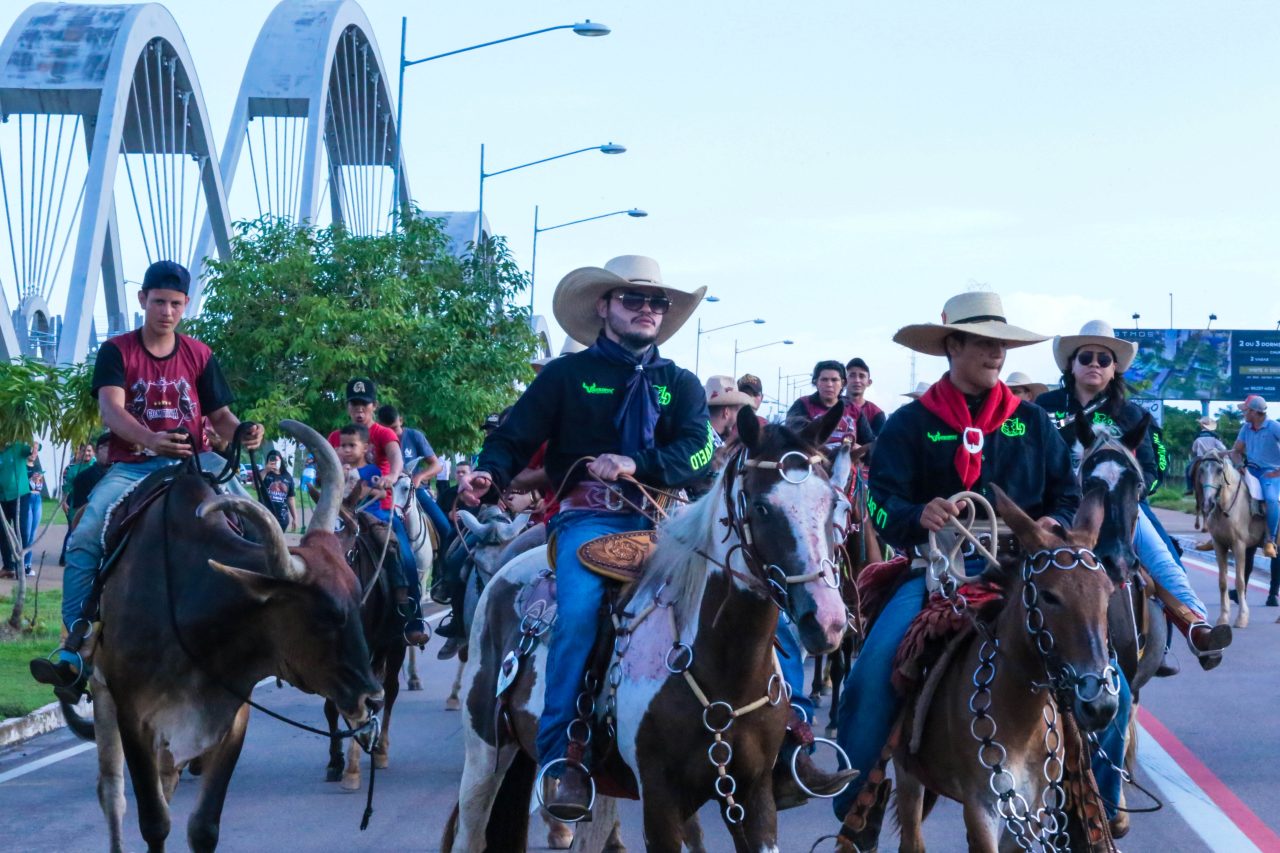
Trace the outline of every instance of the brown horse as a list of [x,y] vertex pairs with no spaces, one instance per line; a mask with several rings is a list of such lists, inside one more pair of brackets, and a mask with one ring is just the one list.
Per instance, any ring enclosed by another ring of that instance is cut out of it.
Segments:
[[[1027,554],[1020,571],[1002,578],[1005,600],[993,623],[981,622],[965,648],[958,649],[941,676],[925,717],[913,729],[921,732],[917,748],[909,749],[905,735],[894,754],[898,777],[898,807],[903,851],[924,851],[921,825],[925,817],[926,791],[962,802],[970,850],[996,852],[1002,830],[1061,850],[1076,822],[1067,818],[1065,787],[1074,784],[1070,778],[1072,729],[1067,714],[1086,732],[1106,726],[1117,712],[1119,684],[1107,652],[1107,607],[1115,585],[1092,552],[1105,513],[1101,490],[1091,490],[1083,500],[1073,528],[1062,536],[1046,531],[997,489],[998,510]],[[1004,817],[1013,806],[1021,819]],[[1072,848],[1081,849],[1081,840],[1071,836]]]
[[1228,552],[1235,559],[1235,589],[1239,610],[1235,623],[1236,628],[1247,627],[1249,616],[1246,592],[1254,555],[1266,536],[1266,520],[1254,515],[1250,495],[1245,478],[1224,451],[1213,451],[1198,461],[1194,477],[1194,485],[1200,494],[1205,516],[1205,529],[1211,534],[1219,571],[1220,611],[1217,624],[1226,624],[1230,618],[1230,601],[1228,595]]
[[[777,850],[773,776],[789,713],[773,647],[780,606],[789,612],[808,651],[825,653],[840,643],[847,623],[832,553],[836,496],[815,448],[834,426],[840,410],[800,433],[776,424],[762,428],[748,407],[737,420],[743,449],[721,472],[711,492],[662,523],[644,574],[617,612],[618,635],[603,701],[592,703],[591,728],[596,773],[638,793],[643,804],[647,849],[677,853],[685,841],[684,824],[706,801],[717,798],[737,851]],[[525,850],[528,800],[534,779],[531,753],[546,675],[541,630],[508,685],[498,686],[507,652],[515,649],[533,615],[521,603],[548,567],[545,549],[533,549],[508,563],[484,590],[471,638],[472,651],[465,674],[466,758],[458,805],[445,831],[443,851]],[[509,719],[511,735],[495,730],[495,719]],[[503,716],[494,696],[509,695]]]

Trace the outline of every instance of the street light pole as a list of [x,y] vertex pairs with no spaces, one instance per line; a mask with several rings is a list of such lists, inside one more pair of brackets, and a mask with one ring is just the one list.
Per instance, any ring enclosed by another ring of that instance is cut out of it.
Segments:
[[[745,320],[720,326],[705,330],[701,330],[701,320],[699,319],[695,352],[695,375],[698,375],[700,364],[700,342],[701,336],[725,329],[750,323],[759,325],[767,322],[763,319],[759,318]],[[736,362],[735,364],[735,377],[736,375]]]
[[535,211],[530,284],[530,310],[532,315],[534,304],[534,292],[536,284],[536,265],[538,238],[539,233],[555,230],[605,218],[624,214],[633,218],[643,218],[648,216],[647,211],[637,208],[625,209],[578,219],[556,225],[540,228],[538,224],[539,208],[535,204]]
[[760,349],[776,345],[792,345],[795,341],[788,339],[783,339],[743,349],[738,348],[738,341],[735,339],[733,370],[734,375],[737,376],[737,356],[741,353]]

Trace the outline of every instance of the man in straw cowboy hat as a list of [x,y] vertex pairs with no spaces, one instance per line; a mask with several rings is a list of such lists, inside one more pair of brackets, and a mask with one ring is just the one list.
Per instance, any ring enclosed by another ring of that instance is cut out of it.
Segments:
[[[553,298],[554,317],[571,339],[595,342],[583,352],[561,356],[547,364],[514,406],[507,420],[487,437],[474,472],[461,485],[465,498],[474,501],[496,487],[503,490],[546,441],[545,468],[553,484],[563,484],[561,511],[548,523],[557,583],[558,615],[548,652],[546,686],[537,742],[539,760],[544,766],[566,757],[568,726],[576,716],[575,705],[595,640],[605,580],[584,568],[578,558],[578,547],[605,534],[635,531],[651,526],[649,519],[629,507],[607,486],[625,475],[656,487],[677,487],[701,474],[710,463],[713,450],[705,396],[696,376],[659,355],[658,346],[674,335],[694,312],[706,290],[682,291],[665,284],[656,260],[628,254],[611,260],[603,268],[585,267],[570,272],[559,282]],[[587,814],[591,787],[584,767],[563,765],[560,784],[547,809],[558,819],[575,820]],[[640,494],[623,486],[630,503],[643,503]],[[595,457],[588,465],[575,464],[583,457]]]
[[[1086,323],[1079,334],[1054,338],[1054,358],[1062,372],[1062,388],[1040,395],[1035,402],[1060,422],[1079,417],[1089,417],[1095,430],[1105,430],[1117,438],[1149,420],[1146,411],[1127,398],[1124,374],[1136,355],[1136,344],[1116,337],[1110,324],[1098,319]],[[1172,542],[1143,496],[1132,542],[1139,558],[1160,587],[1175,600],[1162,602],[1169,618],[1187,640],[1203,669],[1212,669],[1222,661],[1221,650],[1231,643],[1231,626],[1208,626],[1205,616],[1207,608],[1191,586]],[[1166,454],[1158,434],[1148,427],[1149,434],[1135,452],[1147,483],[1158,482],[1166,466]],[[1179,671],[1175,661],[1167,656],[1158,674],[1171,675]]]
[[1046,384],[1034,382],[1028,375],[1020,371],[1013,371],[1005,378],[1005,383],[1016,396],[1028,402],[1033,402],[1040,395],[1045,393],[1049,388]]
[[[891,683],[894,655],[927,594],[927,581],[918,568],[926,564],[929,532],[939,532],[965,509],[964,502],[952,502],[948,496],[967,489],[991,496],[995,484],[1041,524],[1070,526],[1081,499],[1065,444],[1045,412],[1014,395],[999,378],[1007,349],[1043,342],[1048,338],[1007,323],[999,296],[979,291],[952,297],[944,306],[941,323],[912,324],[899,330],[893,340],[919,353],[946,357],[950,369],[917,399],[891,414],[878,438],[870,469],[868,513],[884,541],[913,555],[915,570],[884,606],[846,680],[838,721],[838,740],[861,775],[834,803],[837,817],[845,819],[837,843],[838,850],[875,849],[888,792],[887,785],[866,782],[886,742],[902,705]],[[974,564],[965,573],[976,574],[981,565]]]

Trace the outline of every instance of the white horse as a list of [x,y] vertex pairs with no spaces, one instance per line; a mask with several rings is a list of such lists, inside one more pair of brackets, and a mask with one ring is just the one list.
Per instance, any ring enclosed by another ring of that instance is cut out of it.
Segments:
[[[394,511],[401,515],[412,549],[420,581],[429,578],[433,567],[437,545],[436,536],[424,511],[416,499],[410,478],[403,476],[397,481],[392,490]],[[407,689],[413,691],[422,690],[422,685],[416,667],[416,647],[409,646],[407,661]]]

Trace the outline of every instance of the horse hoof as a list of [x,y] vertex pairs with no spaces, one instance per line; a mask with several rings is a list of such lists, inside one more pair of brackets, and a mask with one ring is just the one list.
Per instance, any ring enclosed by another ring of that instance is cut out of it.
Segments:
[[1234,628],[1239,629],[1243,629],[1248,627],[1248,623],[1249,621],[1247,617],[1238,617],[1234,624]]
[[811,694],[809,698],[815,709],[821,707],[821,693],[816,692]]
[[553,824],[548,832],[547,839],[548,848],[555,850],[568,850],[572,845],[574,835],[573,831],[568,825],[557,822]]
[[341,789],[345,791],[354,792],[359,790],[361,785],[359,774],[348,775],[344,774],[341,778],[340,785]]
[[326,770],[326,775],[325,782],[338,782],[342,777],[342,768],[327,767]]
[[407,687],[408,691],[420,691],[423,689],[421,680],[415,677],[409,680]]
[[459,711],[461,706],[459,699],[454,696],[449,696],[445,702],[445,709],[448,711]]
[[374,753],[373,758],[373,766],[377,769],[387,769],[389,764],[389,759],[386,753]]

